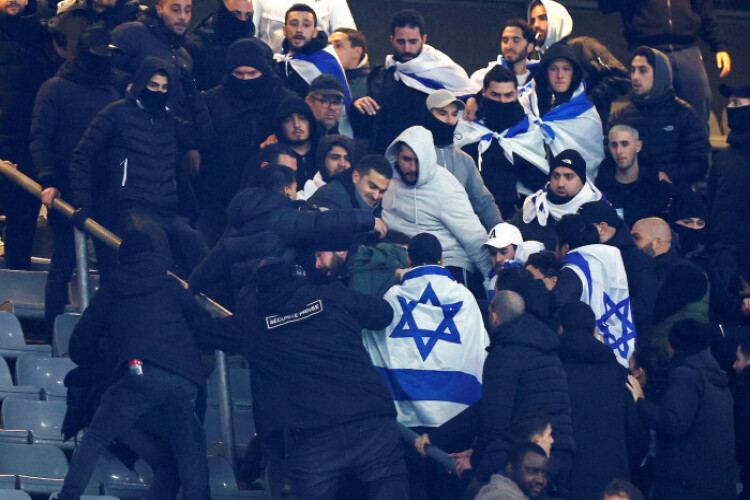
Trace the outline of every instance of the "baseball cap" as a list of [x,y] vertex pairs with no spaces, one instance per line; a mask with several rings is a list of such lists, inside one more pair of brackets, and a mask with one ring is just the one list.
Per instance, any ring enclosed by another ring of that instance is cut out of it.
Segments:
[[728,98],[732,96],[743,98],[750,98],[750,84],[733,87],[726,84],[721,84],[719,88],[719,92],[723,97]]
[[341,82],[335,77],[329,74],[321,74],[312,81],[309,88],[309,93],[315,92],[322,95],[337,95],[344,98],[344,88]]
[[519,229],[515,226],[506,222],[495,225],[488,235],[488,240],[483,244],[495,248],[503,248],[511,244],[519,245],[523,242],[523,238]]
[[465,106],[464,102],[459,99],[451,92],[445,89],[441,89],[433,92],[427,97],[426,101],[427,109],[430,110],[437,108],[442,108],[454,103],[456,103],[459,109],[464,110]]

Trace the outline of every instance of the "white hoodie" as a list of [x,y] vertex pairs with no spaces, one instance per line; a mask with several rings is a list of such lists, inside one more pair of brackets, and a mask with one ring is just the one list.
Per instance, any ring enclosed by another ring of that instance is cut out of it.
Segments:
[[[546,11],[548,24],[546,38],[544,44],[538,49],[542,55],[550,46],[571,34],[573,27],[573,20],[567,9],[561,4],[553,0],[540,0]],[[535,2],[532,2],[527,11],[527,21],[530,21],[531,7]]]
[[[389,228],[403,233],[411,237],[422,232],[433,234],[440,241],[443,252],[443,266],[455,266],[471,271],[476,267],[486,277],[491,269],[488,252],[483,246],[486,239],[486,232],[474,211],[465,190],[458,180],[444,168],[438,168],[432,134],[422,126],[414,126],[407,129],[398,136],[386,150],[386,157],[393,167],[393,179],[383,198],[383,219]],[[419,165],[419,176],[415,186],[406,185],[397,170],[397,149],[394,145],[403,141],[416,153]]]

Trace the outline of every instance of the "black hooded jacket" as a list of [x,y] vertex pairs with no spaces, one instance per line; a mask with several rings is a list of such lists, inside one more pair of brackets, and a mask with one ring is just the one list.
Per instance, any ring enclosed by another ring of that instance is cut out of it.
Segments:
[[613,349],[594,338],[592,331],[572,328],[560,336],[561,344],[559,353],[566,375],[569,388],[576,453],[573,459],[570,481],[570,497],[579,500],[598,500],[602,491],[613,478],[629,479],[630,457],[642,458],[648,449],[648,431],[640,422],[631,393],[626,388],[627,370],[617,362]]
[[46,81],[37,94],[32,120],[30,148],[37,178],[43,188],[56,187],[67,201],[72,201],[69,169],[74,149],[97,113],[121,96],[115,89],[112,78],[98,79],[73,62],[69,61],[63,64],[56,76]]
[[196,267],[190,277],[191,289],[206,293],[231,308],[236,294],[247,279],[254,260],[266,257],[286,257],[290,262],[294,260],[296,250],[302,249],[327,250],[344,250],[350,247],[357,234],[371,231],[374,226],[374,218],[370,210],[332,210],[320,212],[298,210],[293,201],[280,194],[262,188],[248,188],[238,193],[229,205],[227,212],[230,226],[206,259]]
[[172,75],[172,66],[162,59],[149,57],[145,59],[136,75],[132,88],[125,98],[112,103],[98,113],[73,152],[71,167],[71,182],[76,206],[91,210],[93,204],[92,177],[99,176],[106,178],[106,189],[97,195],[106,197],[117,206],[124,207],[135,205],[144,206],[167,215],[176,213],[178,197],[175,182],[176,169],[179,158],[179,144],[193,144],[196,138],[208,136],[210,122],[204,107],[200,128],[180,121],[171,114],[168,109],[154,111],[146,110],[138,99],[152,75],[160,69]]
[[197,344],[192,335],[188,324],[206,322],[206,313],[202,311],[190,292],[186,290],[174,279],[168,276],[169,259],[159,252],[141,252],[122,260],[109,281],[97,292],[76,326],[70,342],[70,357],[77,365],[89,367],[95,364],[103,346],[105,356],[116,360],[111,367],[111,374],[120,375],[127,369],[128,361],[134,359],[150,362],[187,378],[200,387],[205,389],[205,377]]
[[643,171],[644,175],[652,178],[662,171],[666,173],[674,184],[690,185],[704,178],[707,172],[710,149],[705,124],[700,120],[691,106],[684,101],[676,97],[672,84],[672,71],[667,57],[661,52],[654,50],[655,62],[653,87],[646,96],[632,96],[630,103],[612,115],[610,119],[609,127],[620,124],[628,125],[638,130],[643,147],[639,154],[639,159],[645,167],[650,167],[658,171]]
[[252,284],[243,288],[240,297],[239,317],[229,318],[226,337],[208,339],[214,347],[244,354],[249,361],[253,383],[254,418],[261,438],[266,438],[276,432],[322,428],[371,417],[395,417],[396,413],[390,393],[382,378],[374,368],[361,340],[361,329],[382,329],[391,322],[393,311],[386,301],[354,292],[339,282],[324,286],[317,286],[293,276],[281,276],[274,286],[258,294]]
[[736,498],[734,446],[733,400],[728,387],[728,378],[707,349],[693,354],[677,352],[667,370],[667,383],[663,404],[659,406],[642,398],[637,401],[637,410],[643,422],[657,433],[656,489],[660,498],[677,498],[689,500],[726,499]]
[[[201,151],[201,168],[199,177],[200,181],[196,186],[203,203],[227,205],[241,187],[241,181],[248,158],[254,157],[260,150],[260,144],[268,138],[275,130],[272,125],[274,115],[280,103],[294,94],[287,90],[274,75],[264,75],[257,80],[263,79],[269,84],[265,92],[248,99],[242,97],[223,84],[206,92],[204,98],[211,117],[212,129],[212,136]],[[234,78],[229,74],[224,78]]]
[[318,141],[318,131],[317,122],[311,109],[303,99],[293,96],[286,99],[279,104],[273,118],[273,130],[279,142],[289,144],[283,133],[283,126],[285,119],[296,113],[305,117],[309,123],[309,140],[312,146],[310,150],[304,155],[297,154],[297,164],[296,181],[300,190],[306,181],[313,178],[317,171],[316,160]]
[[[552,109],[564,103],[569,102],[575,92],[583,79],[583,70],[574,57],[570,47],[564,43],[556,43],[549,47],[545,52],[537,68],[534,73],[534,79],[536,83],[536,91],[538,100],[539,114],[543,116]],[[558,93],[554,91],[550,85],[547,70],[551,63],[555,60],[561,58],[567,59],[571,63],[573,70],[573,74],[570,86],[567,91]]]
[[[284,82],[284,85],[290,90],[296,93],[299,97],[303,98],[308,95],[309,85],[292,67],[286,59],[277,62],[277,71]],[[310,54],[325,49],[328,43],[328,36],[325,32],[321,30],[316,37],[307,44],[299,49],[295,52],[302,54]],[[288,52],[289,46],[289,41],[285,38],[282,45],[284,51]]]
[[533,415],[543,415],[551,420],[554,440],[552,451],[575,452],[575,447],[571,417],[571,409],[566,376],[557,354],[560,342],[557,334],[533,316],[526,314],[490,331],[490,344],[484,365],[482,393],[482,399],[429,434],[432,444],[450,451],[462,451],[472,446],[470,437],[479,436],[473,447],[472,465],[479,477],[487,480],[491,474],[504,470],[506,461],[514,443],[509,431],[510,425],[519,419]]
[[0,153],[2,159],[19,164],[20,169],[32,170],[28,160],[29,133],[35,96],[42,83],[50,76],[50,64],[45,49],[49,39],[36,8],[36,2],[32,0],[19,16],[0,15]]
[[[252,38],[255,33],[255,28],[252,18],[247,21],[240,21],[230,12],[226,8],[223,1],[218,1],[218,10],[203,18],[190,35],[187,36],[184,46],[193,58],[193,72],[199,90],[208,90],[220,84],[225,73],[224,63],[226,58],[228,47],[235,41],[241,38]],[[273,54],[270,48],[266,44],[269,64],[272,60]]]

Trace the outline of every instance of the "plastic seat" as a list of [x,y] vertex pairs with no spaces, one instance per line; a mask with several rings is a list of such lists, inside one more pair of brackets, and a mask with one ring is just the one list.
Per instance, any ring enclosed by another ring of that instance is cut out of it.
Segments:
[[87,493],[91,493],[95,490],[104,495],[110,495],[121,498],[143,498],[149,487],[149,483],[135,471],[128,469],[122,462],[109,452],[105,452],[100,456],[98,460],[87,489]]
[[0,357],[0,401],[1,401],[9,397],[13,397],[25,399],[37,400],[41,400],[41,387],[25,386],[14,386],[9,367],[6,361],[3,357]]
[[61,429],[67,406],[65,402],[59,401],[33,401],[14,398],[8,398],[4,402],[0,411],[0,420],[4,430],[27,430],[31,432],[30,441],[35,444],[51,444],[62,448],[71,450],[76,446],[73,439],[64,442],[61,433]]
[[53,330],[53,356],[57,357],[66,356],[68,353],[68,346],[73,330],[80,319],[80,314],[60,314],[55,319]]
[[13,303],[15,313],[18,317],[27,318],[44,319],[44,293],[48,273],[44,271],[27,271],[0,269],[0,303],[8,300]]
[[14,490],[16,481],[15,475],[2,474],[0,477],[0,490]]
[[[231,399],[236,403],[246,406],[252,406],[252,396],[250,376],[250,370],[245,368],[233,368],[229,367],[229,377],[231,393]],[[218,370],[215,369],[209,376],[207,380],[207,395],[209,404],[218,404],[219,382]]]
[[24,491],[12,489],[6,489],[4,490],[0,490],[0,500],[32,500],[32,497]]
[[[20,355],[26,353],[34,354],[38,356],[51,356],[52,347],[48,345],[27,345],[25,339],[21,325],[18,319],[15,315],[5,311],[0,311],[0,356],[9,359],[15,359]],[[2,284],[0,284],[0,289],[2,289]]]
[[60,358],[42,357],[26,354],[19,356],[16,362],[16,377],[17,385],[24,385],[39,386],[45,389],[47,396],[51,399],[60,399],[64,400],[67,392],[64,383],[65,375],[71,370],[77,366],[74,362],[67,358]]
[[13,474],[17,476],[18,488],[32,494],[49,494],[60,490],[65,476],[68,470],[68,464],[63,452],[55,446],[38,444],[17,444],[0,442],[0,474]]
[[[81,495],[79,500],[120,500],[119,498],[114,496],[108,495]],[[50,495],[49,500],[57,500],[59,492]]]

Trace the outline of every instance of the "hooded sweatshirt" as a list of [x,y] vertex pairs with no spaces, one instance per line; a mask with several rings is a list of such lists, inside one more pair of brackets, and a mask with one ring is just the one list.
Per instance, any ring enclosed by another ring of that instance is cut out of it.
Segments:
[[[547,49],[554,44],[562,40],[571,34],[573,27],[573,21],[571,16],[567,9],[561,4],[553,0],[539,0],[546,10],[548,23],[547,33],[545,41],[541,47],[537,47],[535,52],[539,55],[535,59],[540,59]],[[531,10],[535,2],[531,2],[527,11],[527,20],[530,20]]]
[[317,171],[316,164],[316,155],[318,140],[317,123],[311,109],[304,100],[296,96],[293,96],[283,100],[279,105],[273,120],[274,132],[279,142],[289,144],[283,133],[283,123],[285,119],[296,113],[305,117],[309,123],[309,140],[313,147],[304,155],[297,155],[298,168],[296,174],[296,180],[299,188],[304,186],[306,181],[313,178]]
[[[437,237],[443,249],[443,265],[459,267],[471,271],[476,267],[486,277],[491,269],[488,252],[482,246],[486,238],[486,233],[472,207],[465,190],[454,176],[445,169],[438,166],[432,134],[423,127],[415,126],[407,129],[398,136],[386,150],[386,157],[393,166],[393,177],[383,199],[383,219],[390,229],[399,231],[411,237],[422,232],[428,232]],[[397,168],[398,146],[400,142],[406,143],[417,155],[419,166],[417,185],[411,186],[404,183]]]
[[703,178],[708,168],[710,146],[706,132],[705,122],[700,120],[691,106],[684,101],[676,97],[672,82],[673,73],[669,60],[666,55],[655,49],[651,49],[654,55],[653,88],[644,96],[635,95],[631,96],[631,103],[612,115],[609,125],[625,124],[637,129],[643,142],[643,147],[639,154],[639,163],[659,170],[642,173],[647,176],[656,177],[659,171],[665,172],[674,184],[692,184]]

